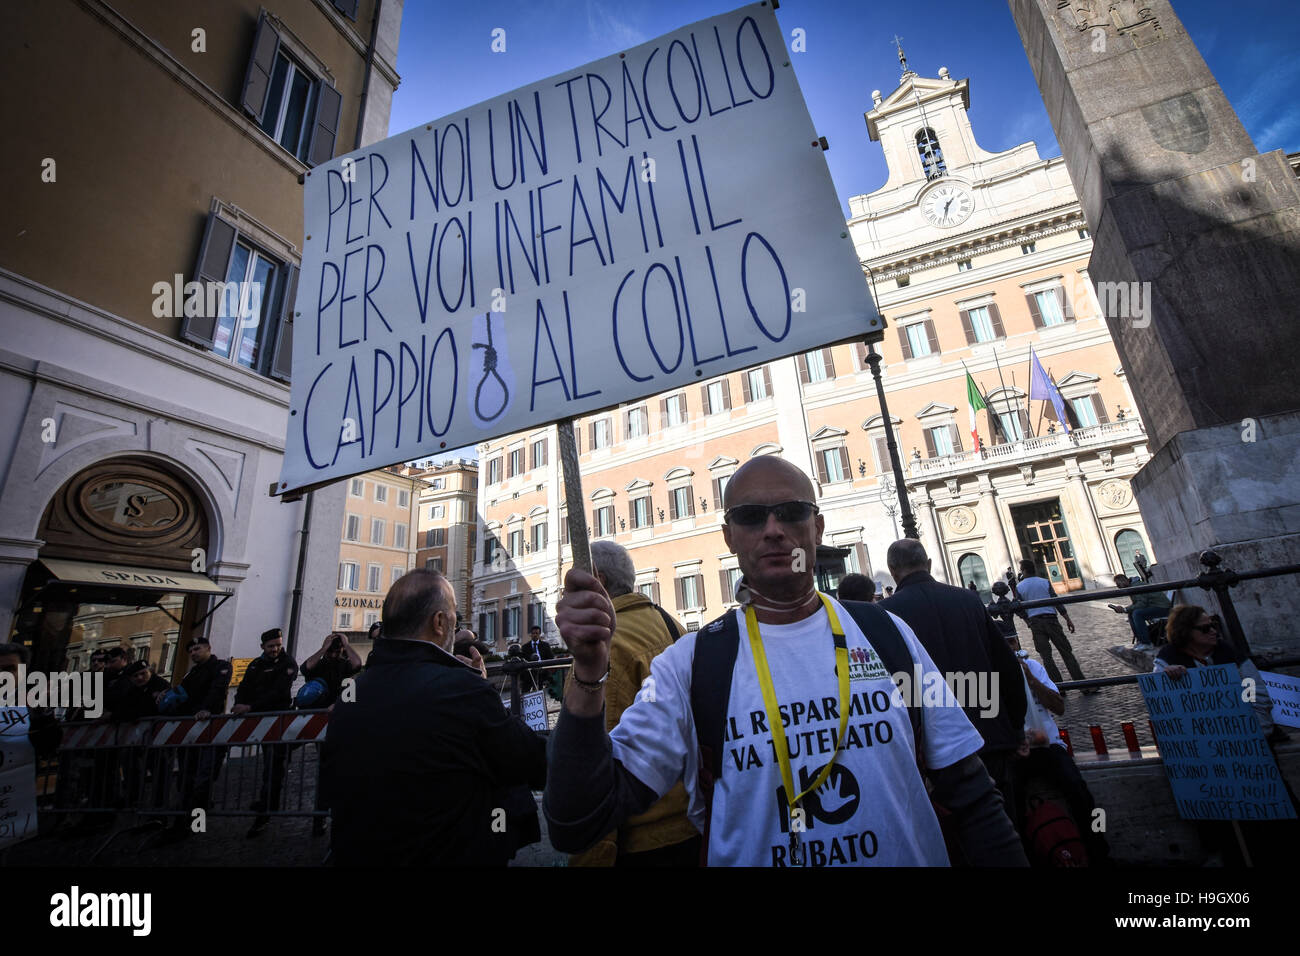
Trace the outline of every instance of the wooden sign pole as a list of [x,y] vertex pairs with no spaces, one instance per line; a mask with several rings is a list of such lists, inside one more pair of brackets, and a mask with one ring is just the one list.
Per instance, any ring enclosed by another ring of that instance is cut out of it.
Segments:
[[563,469],[565,498],[572,556],[572,566],[588,573],[592,573],[590,549],[578,457],[578,451],[572,418],[566,418],[557,422],[559,454]]

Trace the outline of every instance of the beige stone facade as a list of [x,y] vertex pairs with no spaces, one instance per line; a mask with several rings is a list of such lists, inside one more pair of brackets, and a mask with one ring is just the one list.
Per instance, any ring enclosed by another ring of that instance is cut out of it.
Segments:
[[[967,115],[969,86],[942,73],[932,80],[910,73],[866,115],[869,137],[882,143],[891,173],[882,189],[850,199],[848,228],[890,327],[878,349],[908,495],[938,578],[983,589],[1016,558],[1034,555],[1061,590],[1101,585],[1139,550],[1154,560],[1128,481],[1148,456],[1145,435],[1086,271],[1091,244],[1070,179],[1060,159],[1040,159],[1032,142],[993,154],[977,146]],[[721,537],[721,490],[737,466],[757,454],[779,454],[813,476],[826,522],[825,543],[842,549],[843,567],[892,584],[884,566],[884,550],[902,531],[876,391],[863,345],[843,344],[779,360],[577,420],[585,515],[593,537],[609,536],[632,550],[638,586],[694,628],[730,607],[737,566]],[[532,613],[554,637],[550,619],[569,560],[554,427],[479,445],[481,529],[472,608],[480,626],[504,643],[525,632]],[[1030,347],[1058,384],[1076,425],[1068,435],[1042,401],[1028,401]],[[975,449],[968,412],[966,369],[989,404],[975,423],[983,448]]]
[[[361,653],[370,646],[363,641],[370,626],[381,619],[383,600],[388,590],[395,581],[415,566],[416,547],[413,535],[420,495],[425,489],[425,482],[404,465],[360,474],[348,480],[339,548],[338,589],[334,599],[333,628],[348,633]],[[304,648],[314,652],[325,635],[306,635]]]
[[417,506],[415,567],[436,569],[446,575],[455,590],[461,617],[467,621],[470,616],[470,579],[475,556],[477,520],[478,466],[471,459],[441,462],[418,463],[422,486]]

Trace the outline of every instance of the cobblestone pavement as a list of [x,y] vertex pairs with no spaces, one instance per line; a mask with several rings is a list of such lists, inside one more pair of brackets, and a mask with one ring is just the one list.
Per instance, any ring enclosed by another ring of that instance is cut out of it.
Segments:
[[[1085,695],[1078,691],[1068,691],[1064,694],[1066,706],[1065,716],[1057,718],[1058,726],[1068,734],[1077,755],[1093,754],[1093,746],[1089,729],[1092,724],[1100,726],[1111,754],[1128,752],[1121,729],[1121,722],[1132,721],[1142,746],[1154,745],[1148,724],[1148,714],[1139,688],[1135,683],[1101,688],[1096,695]],[[1129,664],[1110,652],[1111,647],[1131,645],[1132,635],[1126,617],[1107,608],[1104,602],[1070,605],[1069,612],[1077,630],[1072,635],[1062,626],[1085,678],[1124,676],[1150,672],[1150,665],[1140,669]],[[1033,659],[1042,661],[1036,651],[1027,625],[1021,620],[1016,619],[1017,632],[1023,649],[1028,651]],[[1059,654],[1053,655],[1065,681],[1071,679],[1061,663]]]

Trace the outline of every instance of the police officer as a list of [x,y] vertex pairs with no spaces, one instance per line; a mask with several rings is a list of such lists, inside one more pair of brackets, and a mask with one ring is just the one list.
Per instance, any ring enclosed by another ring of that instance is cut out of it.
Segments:
[[[298,673],[298,665],[284,650],[281,628],[271,628],[261,635],[262,656],[249,663],[236,694],[232,714],[257,713],[291,709],[290,689]],[[260,796],[249,808],[259,813],[247,834],[250,838],[258,836],[264,831],[270,819],[264,811],[278,811],[287,763],[287,749],[283,744],[261,746],[262,782]]]
[[[200,720],[224,713],[232,668],[231,663],[215,656],[206,637],[198,636],[186,646],[192,662],[178,689],[182,698],[171,712],[179,716],[190,716]],[[208,806],[212,786],[224,762],[225,750],[221,747],[184,748],[180,751],[182,807],[188,811]],[[191,833],[189,817],[179,817],[175,824],[176,836],[187,836]]]

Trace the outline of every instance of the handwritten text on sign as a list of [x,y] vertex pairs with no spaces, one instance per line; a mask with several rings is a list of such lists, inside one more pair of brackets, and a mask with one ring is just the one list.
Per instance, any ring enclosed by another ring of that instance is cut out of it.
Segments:
[[306,178],[304,251],[294,321],[293,389],[281,491],[340,477],[631,400],[880,328],[813,126],[770,7],[754,5],[677,31],[626,52],[529,86],[319,166]]
[[1160,753],[1180,815],[1183,819],[1278,819],[1295,817],[1275,760],[1264,739],[1250,704],[1243,700],[1241,676],[1235,663],[1215,666],[1189,668],[1185,676],[1175,681],[1162,673],[1143,675],[1138,678],[1150,715]]
[[28,739],[30,718],[26,707],[0,708],[0,848],[36,836],[37,826],[34,753]]

